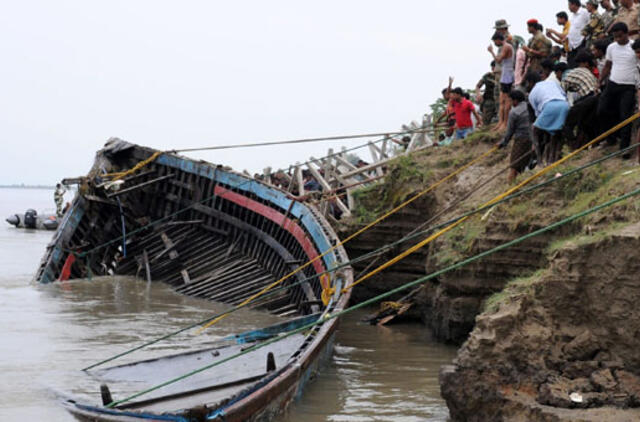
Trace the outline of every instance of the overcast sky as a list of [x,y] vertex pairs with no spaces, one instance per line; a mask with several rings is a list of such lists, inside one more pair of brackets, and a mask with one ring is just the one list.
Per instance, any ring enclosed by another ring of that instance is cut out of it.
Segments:
[[[455,86],[472,87],[487,69],[490,57],[486,51],[495,19],[507,18],[514,34],[526,35],[526,20],[534,17],[556,29],[554,13],[567,9],[567,1],[545,0],[526,2],[502,0],[414,1],[351,0],[314,2],[300,1],[187,1],[134,0],[102,2],[90,1],[23,1],[4,2],[0,16],[0,140],[0,183],[52,184],[64,177],[86,174],[95,153],[111,135],[163,150],[202,146],[396,130],[410,120],[419,120],[446,84],[449,73],[456,78]],[[194,157],[254,172],[267,166],[276,168],[325,154],[329,146],[354,145],[360,141],[190,154]]]

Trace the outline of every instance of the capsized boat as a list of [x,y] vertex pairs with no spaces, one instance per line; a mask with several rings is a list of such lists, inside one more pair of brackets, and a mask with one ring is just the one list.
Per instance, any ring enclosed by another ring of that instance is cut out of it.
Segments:
[[5,219],[6,222],[18,228],[22,228],[42,230],[55,230],[58,226],[58,219],[56,215],[50,213],[38,214],[36,210],[32,209],[28,209],[22,214],[17,213],[10,216]]
[[[102,395],[102,403],[92,403],[67,396],[62,405],[79,419],[87,421],[269,421],[279,414],[298,396],[332,350],[337,319],[325,319],[325,315],[345,309],[350,295],[340,289],[353,281],[351,268],[346,266],[328,276],[319,276],[349,260],[332,228],[315,208],[297,201],[278,189],[222,167],[112,139],[97,154],[94,165],[86,177],[78,179],[79,189],[46,251],[36,275],[37,282],[48,283],[107,274],[138,275],[150,281],[167,283],[183,294],[236,305],[282,279],[282,285],[254,301],[253,306],[281,317],[282,323],[233,336],[206,349],[89,371]],[[149,392],[125,403],[118,403],[134,390],[141,390],[222,361],[219,365]],[[313,323],[318,324],[299,333],[293,331]],[[108,175],[120,173],[119,181]],[[226,362],[229,356],[242,355]]]

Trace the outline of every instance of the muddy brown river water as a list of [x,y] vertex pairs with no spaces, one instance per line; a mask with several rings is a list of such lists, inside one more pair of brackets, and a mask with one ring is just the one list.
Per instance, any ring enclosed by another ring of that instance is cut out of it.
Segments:
[[[101,278],[44,286],[31,284],[31,279],[52,233],[19,230],[5,224],[4,217],[31,207],[41,211],[52,208],[53,192],[48,190],[0,189],[0,320],[0,421],[46,420],[50,422],[74,421],[56,404],[55,391],[63,391],[98,398],[98,391],[87,391],[79,369],[131,346],[204,318],[223,309],[225,305],[190,298],[176,294],[166,286],[128,278]],[[368,421],[442,421],[447,419],[448,411],[439,393],[437,377],[440,366],[451,361],[456,349],[433,342],[423,327],[416,325],[384,327],[374,327],[359,323],[364,313],[348,315],[341,323],[332,360],[308,387],[302,399],[294,404],[280,422],[309,421],[363,422]],[[202,346],[221,336],[275,322],[277,318],[261,312],[248,310],[235,313],[202,335],[184,334],[169,342],[160,343],[131,356],[130,360],[189,350]]]

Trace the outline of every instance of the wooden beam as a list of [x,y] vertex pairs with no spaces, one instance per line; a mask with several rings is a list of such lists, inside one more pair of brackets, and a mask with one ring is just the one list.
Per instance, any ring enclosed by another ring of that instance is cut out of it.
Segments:
[[161,232],[160,236],[164,244],[165,244],[166,250],[170,251],[169,254],[170,259],[175,259],[179,256],[178,252],[174,250],[175,246],[174,242],[172,241],[171,240],[165,232]]
[[134,186],[127,188],[121,190],[107,195],[108,198],[119,196],[139,189],[156,183],[160,181],[174,177],[174,174],[167,174],[169,175],[162,176]]
[[[308,167],[311,172],[319,183],[321,184],[324,189],[328,191],[333,190],[319,173],[313,166],[309,165]],[[335,198],[335,202],[337,206],[338,206],[345,216],[351,216],[351,213],[349,209],[339,198]]]
[[151,273],[148,256],[147,251],[145,248],[143,251],[143,262],[145,266],[146,278],[148,283],[151,283],[152,279],[151,278]]
[[296,164],[296,169],[294,174],[296,182],[298,185],[298,195],[301,196],[305,195],[304,183],[302,175],[302,170],[298,161]]

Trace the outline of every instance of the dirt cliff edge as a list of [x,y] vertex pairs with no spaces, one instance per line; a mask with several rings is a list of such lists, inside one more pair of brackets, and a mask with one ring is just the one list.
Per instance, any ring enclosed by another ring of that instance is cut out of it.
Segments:
[[548,268],[529,277],[513,281],[476,319],[475,327],[459,352],[454,364],[443,368],[440,375],[442,394],[447,402],[453,420],[477,421],[496,420],[561,421],[623,421],[640,420],[640,273],[640,222],[599,236],[582,236],[568,241],[551,254]]

